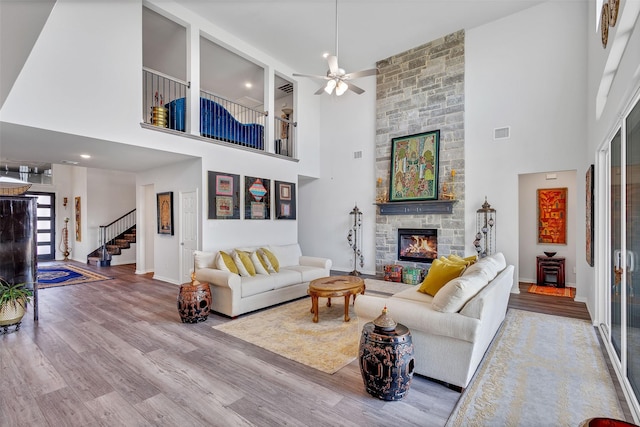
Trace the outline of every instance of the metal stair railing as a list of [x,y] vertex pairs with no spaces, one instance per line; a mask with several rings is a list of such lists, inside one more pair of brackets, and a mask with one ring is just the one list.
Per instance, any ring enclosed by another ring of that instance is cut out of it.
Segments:
[[110,255],[107,251],[107,245],[115,240],[119,236],[136,225],[136,210],[134,209],[109,224],[99,226],[100,229],[98,237],[99,239],[98,246],[101,250],[101,261],[110,260]]

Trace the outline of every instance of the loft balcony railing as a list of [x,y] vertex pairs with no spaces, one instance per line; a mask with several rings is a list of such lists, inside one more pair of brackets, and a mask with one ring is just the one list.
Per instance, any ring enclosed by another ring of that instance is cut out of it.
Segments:
[[206,91],[201,91],[200,106],[200,132],[201,136],[215,139],[258,150],[265,151],[264,136],[264,129],[267,113],[249,108]]
[[274,117],[274,122],[275,136],[274,147],[275,153],[286,157],[295,158],[297,157],[296,136],[296,131],[297,123],[284,118]]
[[[260,151],[266,151],[265,134],[268,112],[253,109],[203,90],[200,94],[199,112],[190,112],[200,115],[200,136],[205,137]],[[189,110],[186,99],[191,84],[143,66],[143,123],[180,132],[186,132],[186,126]],[[297,158],[296,123],[286,117],[275,117],[268,124],[274,127],[274,153],[285,157]]]
[[[143,66],[143,122],[163,128],[168,128],[180,131],[185,133],[186,113],[184,106],[189,83],[172,77]],[[181,107],[181,115],[176,113],[177,107]]]

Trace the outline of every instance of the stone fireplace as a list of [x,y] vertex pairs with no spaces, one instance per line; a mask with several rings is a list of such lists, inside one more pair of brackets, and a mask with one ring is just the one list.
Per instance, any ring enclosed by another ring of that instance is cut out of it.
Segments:
[[[464,145],[465,141],[464,118],[464,31],[459,31],[378,62],[376,113],[376,173],[378,197],[388,191],[392,138],[440,129],[439,170],[439,195],[443,194],[443,185],[447,185],[447,191],[455,194],[454,200],[439,200],[403,203],[399,202],[379,203],[376,218],[376,273],[382,276],[384,265],[393,264],[427,267],[428,260],[398,260],[398,229],[437,229],[437,254],[446,256],[451,253],[465,255],[464,198]],[[446,209],[441,209],[442,203],[449,203]]]

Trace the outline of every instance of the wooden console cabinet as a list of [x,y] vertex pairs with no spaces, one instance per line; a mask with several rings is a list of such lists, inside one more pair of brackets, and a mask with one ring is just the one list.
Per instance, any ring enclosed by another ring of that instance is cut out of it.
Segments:
[[557,257],[537,256],[537,285],[542,286],[552,286],[561,288],[565,287],[565,257]]

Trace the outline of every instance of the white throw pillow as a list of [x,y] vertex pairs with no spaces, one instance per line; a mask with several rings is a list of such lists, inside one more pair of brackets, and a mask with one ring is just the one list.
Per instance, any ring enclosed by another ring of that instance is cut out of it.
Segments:
[[244,265],[238,253],[239,252],[234,251],[232,257],[238,269],[240,276],[245,277],[251,277],[251,275],[248,271],[246,267]]
[[497,275],[500,272],[506,268],[506,261],[502,253],[498,253],[485,257],[479,260],[475,263],[468,267],[462,275],[463,276],[474,273],[480,271],[484,272],[487,276],[489,281],[493,280]]
[[437,292],[432,301],[432,307],[436,310],[442,312],[448,312],[452,313],[457,312],[486,285],[488,284],[486,275],[482,272],[478,272],[464,275],[454,279],[449,282]]
[[259,258],[258,253],[255,251],[251,253],[250,258],[253,264],[257,274],[261,274],[268,275],[269,273],[265,268]]
[[196,269],[207,268],[215,268],[215,259],[217,252],[194,251],[194,263]]

